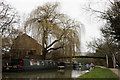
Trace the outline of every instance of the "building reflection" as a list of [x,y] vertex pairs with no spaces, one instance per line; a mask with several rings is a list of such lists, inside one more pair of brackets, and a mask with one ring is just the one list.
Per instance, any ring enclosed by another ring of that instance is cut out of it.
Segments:
[[56,73],[56,78],[72,78],[72,70],[67,70],[62,69],[58,70],[57,75]]
[[7,71],[7,73],[3,73],[3,78],[39,78],[37,79],[42,78],[72,78],[72,70],[66,70],[62,69],[64,70],[47,70],[37,71],[25,72],[21,72],[17,73],[13,72],[8,73]]
[[58,69],[54,70],[44,70],[34,71],[20,72],[4,72],[3,75],[3,80],[14,80],[12,79],[16,80],[20,79],[21,80],[21,78],[25,80],[31,80],[35,79],[36,80],[40,80],[46,78],[53,78],[51,79],[58,78],[75,78],[85,73],[86,71],[81,68],[79,69],[74,69],[76,70],[68,69],[64,69],[56,70]]

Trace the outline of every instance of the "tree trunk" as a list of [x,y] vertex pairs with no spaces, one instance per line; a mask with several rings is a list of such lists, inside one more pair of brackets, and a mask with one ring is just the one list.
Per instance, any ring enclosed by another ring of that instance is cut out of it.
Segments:
[[45,60],[46,58],[47,50],[45,48],[42,52],[43,59]]
[[109,66],[108,59],[108,55],[106,55],[106,59],[107,67]]
[[114,69],[116,66],[116,61],[114,53],[113,55],[113,63]]
[[109,65],[108,66],[109,68],[113,68],[113,62],[112,57],[108,56],[108,61]]

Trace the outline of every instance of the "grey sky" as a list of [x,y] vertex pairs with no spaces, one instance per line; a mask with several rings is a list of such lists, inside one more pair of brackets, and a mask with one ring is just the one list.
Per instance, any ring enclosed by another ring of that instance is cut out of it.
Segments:
[[91,5],[91,7],[97,10],[101,10],[102,11],[108,7],[108,4],[106,2],[110,0],[5,0],[9,3],[14,7],[15,7],[17,11],[18,11],[21,16],[24,16],[24,14],[28,14],[34,9],[38,6],[39,6],[47,2],[60,2],[60,11],[66,14],[72,18],[80,22],[84,25],[84,28],[82,30],[82,51],[86,51],[85,47],[86,43],[86,41],[91,41],[92,38],[96,37],[100,37],[100,33],[99,29],[104,23],[105,22],[101,21],[96,17],[98,15],[93,16],[95,15],[91,13],[84,10],[83,8],[89,7],[88,6],[90,3]]

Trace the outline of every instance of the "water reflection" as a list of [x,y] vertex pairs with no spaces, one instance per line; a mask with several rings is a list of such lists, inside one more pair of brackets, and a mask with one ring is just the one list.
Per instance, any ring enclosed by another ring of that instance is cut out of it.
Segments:
[[30,79],[34,78],[38,78],[36,79],[43,78],[75,78],[85,73],[86,71],[81,69],[80,67],[80,69],[76,69],[76,70],[69,69],[55,70],[41,70],[37,71],[23,72],[7,72],[3,73],[3,78],[32,78]]

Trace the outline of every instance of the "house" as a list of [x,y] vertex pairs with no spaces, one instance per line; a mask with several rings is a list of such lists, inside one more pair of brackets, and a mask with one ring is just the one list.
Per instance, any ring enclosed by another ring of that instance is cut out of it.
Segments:
[[35,59],[33,58],[37,59],[41,59],[42,57],[42,46],[34,39],[26,34],[25,34],[18,36],[13,42],[13,44],[10,52],[11,58],[30,58]]

